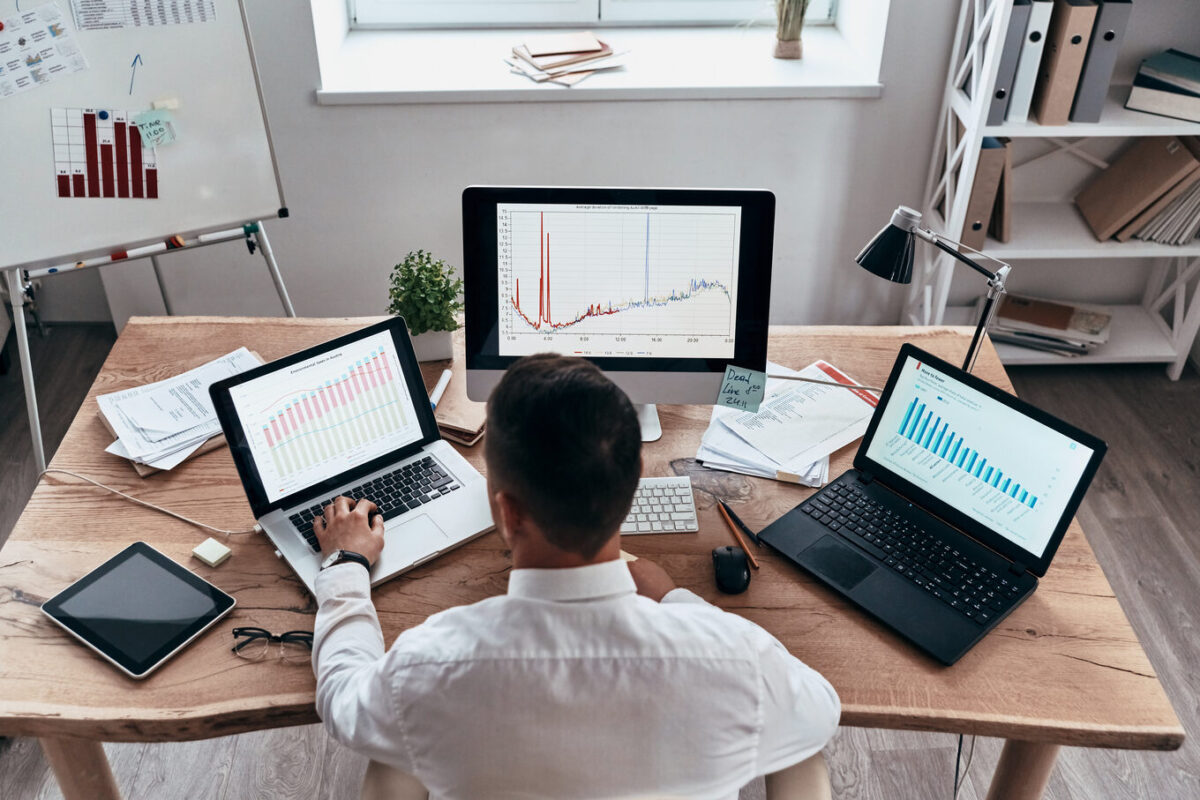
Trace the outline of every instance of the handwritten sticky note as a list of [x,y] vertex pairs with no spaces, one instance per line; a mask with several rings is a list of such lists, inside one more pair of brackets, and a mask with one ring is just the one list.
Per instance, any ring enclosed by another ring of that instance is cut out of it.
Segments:
[[757,412],[765,394],[766,373],[731,365],[727,365],[717,400],[717,405],[724,406],[748,412]]
[[178,137],[178,131],[170,110],[158,109],[135,114],[132,120],[137,127],[143,142],[156,147],[170,144],[176,141]]

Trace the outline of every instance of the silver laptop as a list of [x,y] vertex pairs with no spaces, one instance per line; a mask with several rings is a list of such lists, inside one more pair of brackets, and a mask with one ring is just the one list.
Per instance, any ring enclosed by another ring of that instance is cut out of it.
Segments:
[[385,548],[371,571],[372,587],[493,529],[484,477],[450,445],[441,439],[403,319],[394,318],[213,384],[209,390],[254,516],[283,557],[311,591],[324,558],[313,532],[313,518],[338,495],[373,500],[385,519]]

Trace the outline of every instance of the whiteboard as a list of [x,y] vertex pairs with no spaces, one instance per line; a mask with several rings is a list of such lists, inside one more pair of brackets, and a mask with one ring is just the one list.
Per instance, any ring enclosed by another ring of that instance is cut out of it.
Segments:
[[[254,62],[252,46],[240,0],[210,0],[215,14],[214,21],[95,30],[77,30],[70,0],[55,0],[71,37],[85,57],[90,67],[0,100],[0,265],[49,266],[162,240],[176,234],[188,236],[279,215],[285,204],[277,172]],[[59,108],[138,112],[150,110],[153,102],[176,97],[180,107],[172,112],[179,136],[175,142],[155,148],[157,198],[61,197],[57,179],[51,109]],[[166,0],[137,0],[139,8],[180,5]],[[16,15],[13,3],[1,0],[0,21]],[[21,0],[21,11],[31,11],[44,4],[42,0]],[[139,53],[142,58],[135,75],[131,64]]]

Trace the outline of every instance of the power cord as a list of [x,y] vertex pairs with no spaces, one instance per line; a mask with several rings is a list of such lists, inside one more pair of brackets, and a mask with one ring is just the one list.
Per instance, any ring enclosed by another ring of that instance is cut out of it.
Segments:
[[136,504],[158,511],[195,526],[227,537],[253,534],[262,532],[261,527],[256,524],[252,529],[232,531],[214,527],[182,515],[165,508],[149,503],[87,477],[71,471],[57,468],[48,468],[42,471],[41,475],[52,473],[69,475],[112,493]]
[[[952,800],[957,800],[962,785],[965,781],[972,762],[975,749],[976,738],[973,734],[971,737],[970,747],[965,765],[962,764],[963,735],[959,734],[955,766],[954,787]],[[960,765],[962,768],[960,780]]]

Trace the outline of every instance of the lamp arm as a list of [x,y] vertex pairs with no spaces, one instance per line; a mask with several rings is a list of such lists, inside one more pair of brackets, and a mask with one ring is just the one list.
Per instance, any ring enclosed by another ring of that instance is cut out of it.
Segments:
[[997,310],[1000,298],[1006,294],[1006,280],[1011,269],[1009,264],[982,253],[965,245],[960,245],[983,257],[1001,265],[994,273],[950,246],[945,242],[958,243],[947,240],[930,230],[918,228],[913,228],[913,233],[968,266],[988,279],[988,292],[985,299],[984,305],[963,364],[963,370],[971,373],[984,336]]
[[[947,245],[941,237],[931,231],[917,229],[915,233],[938,248],[986,277],[991,281],[997,277],[997,273],[992,272],[973,260],[968,258],[955,249]],[[998,262],[1006,266],[1003,262]]]

